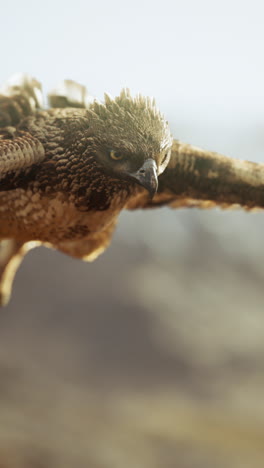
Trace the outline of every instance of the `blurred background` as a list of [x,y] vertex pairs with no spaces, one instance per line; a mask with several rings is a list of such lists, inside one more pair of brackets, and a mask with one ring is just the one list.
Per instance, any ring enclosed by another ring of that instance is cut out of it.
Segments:
[[[111,248],[93,264],[85,264],[48,249],[37,249],[28,255],[18,273],[11,302],[0,314],[0,466],[4,468],[210,468],[256,468],[264,466],[264,243],[264,215],[232,211],[171,210],[164,208],[146,212],[122,213]],[[120,1],[51,1],[39,2],[15,0],[1,3],[1,83],[15,72],[26,71],[42,81],[45,93],[64,78],[74,79],[87,86],[92,95],[102,98],[104,90],[116,96],[125,85],[135,92],[153,96],[169,121],[175,138],[234,157],[264,162],[264,113],[263,4],[256,0],[249,2],[229,0],[215,1],[192,0],[152,2],[148,0]]]

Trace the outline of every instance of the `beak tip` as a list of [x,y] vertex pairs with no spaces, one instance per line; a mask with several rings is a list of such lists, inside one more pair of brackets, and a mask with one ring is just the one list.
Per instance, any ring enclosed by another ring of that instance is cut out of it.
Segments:
[[158,180],[156,180],[154,185],[149,186],[149,188],[146,187],[149,193],[150,198],[153,199],[153,198],[157,192],[158,188]]
[[158,184],[157,167],[155,160],[154,161],[151,157],[144,162],[144,163],[140,169],[135,173],[131,175],[134,180],[135,181],[140,185],[144,187],[149,193],[151,200],[157,192],[158,188]]

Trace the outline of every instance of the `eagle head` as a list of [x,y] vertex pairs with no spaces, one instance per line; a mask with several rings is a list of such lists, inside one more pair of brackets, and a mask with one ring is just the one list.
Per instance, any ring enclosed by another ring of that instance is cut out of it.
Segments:
[[89,121],[90,143],[97,162],[106,170],[118,179],[124,179],[142,186],[153,196],[156,192],[158,187],[158,177],[166,168],[170,159],[172,138],[167,122],[156,106],[154,99],[138,95],[133,99],[128,89],[123,89],[118,97],[112,98],[106,93],[104,102],[93,101],[86,112]]

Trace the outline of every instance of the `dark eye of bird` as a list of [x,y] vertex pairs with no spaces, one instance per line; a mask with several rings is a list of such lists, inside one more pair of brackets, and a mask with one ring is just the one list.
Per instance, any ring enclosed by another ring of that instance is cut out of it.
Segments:
[[121,153],[113,150],[109,150],[109,155],[112,160],[119,161],[123,159],[124,157],[125,156]]

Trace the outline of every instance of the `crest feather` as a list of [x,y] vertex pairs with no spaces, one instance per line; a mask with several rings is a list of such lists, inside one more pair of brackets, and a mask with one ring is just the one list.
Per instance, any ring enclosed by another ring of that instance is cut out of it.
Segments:
[[142,96],[140,93],[133,98],[130,91],[127,87],[121,90],[120,95],[114,98],[106,93],[104,96],[104,102],[94,101],[87,110],[91,126],[102,141],[115,147],[117,143],[124,149],[133,152],[143,151],[157,153],[172,145],[172,137],[169,130],[168,123],[158,109],[154,98]]

